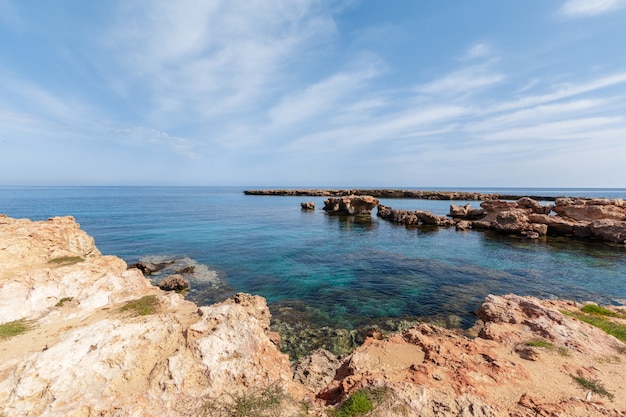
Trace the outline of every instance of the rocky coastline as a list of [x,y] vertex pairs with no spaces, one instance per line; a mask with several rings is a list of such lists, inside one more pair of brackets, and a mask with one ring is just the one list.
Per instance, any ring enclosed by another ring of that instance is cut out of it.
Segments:
[[528,197],[523,197],[516,201],[490,200],[482,202],[479,209],[473,209],[469,203],[464,206],[451,205],[449,216],[438,216],[425,211],[395,210],[390,207],[379,205],[377,215],[386,220],[407,225],[429,225],[449,227],[454,225],[457,230],[477,229],[482,230],[491,230],[501,233],[533,239],[537,239],[548,235],[572,237],[618,244],[626,244],[626,201],[619,199],[610,199],[556,198],[555,204],[543,205],[537,201]]
[[[525,196],[521,195],[456,191],[438,191],[416,190],[386,189],[279,189],[271,190],[268,189],[264,190],[244,190],[244,195],[257,196],[299,196],[334,197],[357,196],[370,196],[376,198],[401,199],[451,200],[464,201],[505,200],[517,200]],[[555,196],[533,196],[529,197],[535,200],[546,201],[555,201]]]
[[354,404],[361,404],[368,416],[626,416],[626,343],[586,322],[588,318],[626,327],[626,307],[601,307],[560,300],[542,300],[514,295],[487,296],[478,314],[476,325],[465,333],[422,323],[391,335],[370,331],[361,346],[341,358],[321,349],[293,363],[279,350],[280,338],[270,327],[270,313],[264,298],[241,293],[222,303],[199,307],[175,291],[165,291],[152,284],[137,267],[129,268],[121,258],[102,255],[92,240],[70,216],[37,222],[0,216],[0,413],[3,417],[38,416],[310,416],[357,415]]

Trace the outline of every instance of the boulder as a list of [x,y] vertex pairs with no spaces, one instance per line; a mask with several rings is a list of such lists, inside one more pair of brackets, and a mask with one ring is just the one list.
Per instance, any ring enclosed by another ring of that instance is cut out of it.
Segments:
[[471,204],[467,204],[463,206],[455,205],[450,205],[450,209],[449,213],[451,217],[456,218],[466,218],[470,209],[471,209]]
[[371,210],[379,204],[379,200],[371,196],[364,195],[360,196],[351,195],[337,198],[330,198],[324,201],[324,206],[323,210],[331,214],[344,215],[366,215],[371,213]]
[[189,283],[182,275],[178,274],[174,274],[167,277],[158,282],[157,286],[161,289],[165,291],[173,291],[180,292],[189,289]]
[[315,210],[315,204],[312,200],[311,202],[302,202],[301,205],[301,209],[304,210]]

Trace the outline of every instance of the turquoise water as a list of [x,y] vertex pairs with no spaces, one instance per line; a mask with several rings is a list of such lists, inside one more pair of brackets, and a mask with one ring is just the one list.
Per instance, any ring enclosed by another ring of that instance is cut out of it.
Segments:
[[[241,188],[197,187],[0,187],[0,213],[37,220],[63,215],[73,215],[103,253],[117,255],[130,263],[149,257],[184,259],[216,271],[219,285],[203,276],[191,277],[194,290],[188,296],[201,304],[212,303],[241,290],[267,297],[271,309],[286,304],[315,312],[316,323],[351,328],[385,317],[460,316],[463,325],[471,325],[474,312],[487,294],[513,293],[549,298],[562,298],[620,304],[626,303],[626,248],[554,238],[538,242],[474,231],[457,232],[452,228],[408,228],[383,221],[376,217],[348,218],[329,216],[320,210],[324,198],[306,197],[244,196]],[[601,190],[476,189],[472,191],[544,195],[566,195],[626,198],[626,189]],[[441,214],[448,213],[449,201],[383,199],[381,203],[397,208],[422,209]],[[299,210],[301,201],[315,201],[318,210],[311,213]]]

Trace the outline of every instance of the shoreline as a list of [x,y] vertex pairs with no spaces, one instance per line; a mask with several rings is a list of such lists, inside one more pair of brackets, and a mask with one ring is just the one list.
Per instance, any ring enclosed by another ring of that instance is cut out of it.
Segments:
[[153,286],[137,267],[129,267],[121,258],[101,254],[94,241],[70,216],[35,222],[0,215],[0,325],[22,323],[21,333],[1,335],[0,414],[8,416],[61,415],[231,416],[240,404],[256,404],[249,415],[288,417],[325,417],[336,415],[351,398],[364,397],[371,403],[372,417],[403,415],[444,416],[473,415],[488,416],[513,415],[523,417],[539,415],[623,416],[626,411],[626,388],[616,376],[626,374],[626,345],[620,332],[619,339],[586,320],[596,320],[626,329],[626,308],[513,295],[488,295],[477,312],[478,322],[467,334],[424,322],[390,335],[374,330],[364,335],[364,343],[346,356],[338,357],[322,348],[294,363],[279,350],[280,336],[271,330],[271,315],[264,297],[240,293],[221,303],[200,307],[177,293]]

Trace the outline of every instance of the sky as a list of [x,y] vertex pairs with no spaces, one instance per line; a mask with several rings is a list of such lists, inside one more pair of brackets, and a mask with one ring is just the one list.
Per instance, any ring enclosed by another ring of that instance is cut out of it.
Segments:
[[105,0],[0,0],[0,185],[166,185],[446,187],[626,187],[626,0],[421,1],[409,0]]

